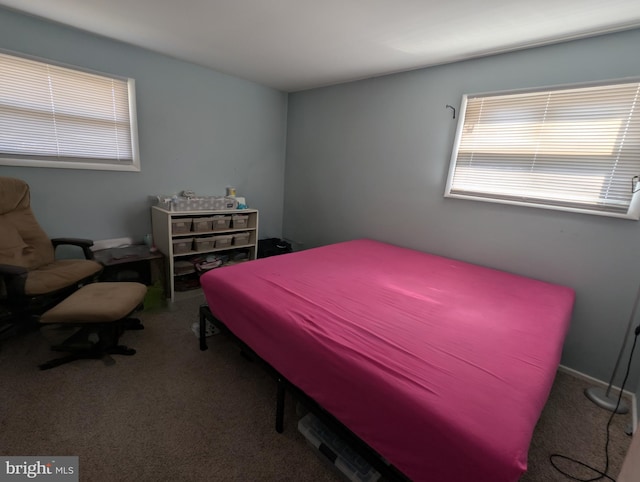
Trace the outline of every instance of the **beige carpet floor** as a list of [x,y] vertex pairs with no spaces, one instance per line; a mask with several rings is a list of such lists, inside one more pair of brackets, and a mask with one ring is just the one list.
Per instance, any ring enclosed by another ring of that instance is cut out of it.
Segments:
[[[274,429],[275,383],[260,366],[243,358],[234,344],[223,336],[208,337],[209,350],[201,352],[191,326],[196,320],[201,297],[173,304],[172,308],[140,314],[146,330],[126,332],[120,341],[138,351],[133,357],[114,356],[116,363],[109,367],[99,360],[82,360],[47,371],[38,370],[37,365],[59,354],[49,351],[49,344],[61,338],[63,333],[49,328],[4,340],[0,346],[0,455],[79,455],[80,481],[339,481],[345,478],[316,454],[298,431],[295,401],[287,399],[284,434],[277,434]],[[525,482],[560,481],[569,480],[554,469],[548,459],[551,453],[565,454],[600,468],[604,467],[605,431],[610,413],[595,406],[582,393],[589,383],[559,371],[552,393],[535,431],[529,455],[529,470],[521,480]],[[616,415],[611,426],[610,474],[617,475],[630,440],[623,430],[630,424],[630,415]],[[592,473],[564,464],[565,468],[578,477],[593,477]]]

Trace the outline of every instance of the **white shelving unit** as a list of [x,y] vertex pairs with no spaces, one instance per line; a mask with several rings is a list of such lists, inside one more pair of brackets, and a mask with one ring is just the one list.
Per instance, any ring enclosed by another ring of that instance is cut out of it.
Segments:
[[[257,258],[258,228],[258,211],[250,209],[236,210],[224,210],[170,211],[153,205],[151,209],[153,241],[158,250],[166,257],[167,296],[172,302],[183,297],[187,297],[202,291],[197,289],[181,292],[176,290],[176,279],[175,266],[176,261],[192,259],[197,256],[205,256],[210,253],[231,254],[235,252],[245,251],[248,253],[247,260],[252,260]],[[225,221],[231,221],[233,215],[247,215],[246,224],[239,227],[230,222],[227,228],[202,231],[184,231],[185,226],[197,225],[199,221],[214,217],[225,216]],[[207,245],[212,236],[229,235],[234,236],[243,234],[248,235],[248,242],[241,244],[233,244],[223,247],[201,247]],[[190,244],[189,239],[200,241]],[[175,228],[183,228],[182,233]]]

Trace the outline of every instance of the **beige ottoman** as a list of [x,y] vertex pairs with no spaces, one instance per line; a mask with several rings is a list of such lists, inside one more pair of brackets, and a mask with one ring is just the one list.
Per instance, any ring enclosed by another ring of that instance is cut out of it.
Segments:
[[42,315],[39,321],[42,325],[53,324],[60,324],[79,327],[80,329],[61,344],[51,347],[56,351],[70,352],[70,355],[52,360],[38,366],[43,370],[51,368],[82,358],[104,358],[109,365],[114,363],[111,354],[134,355],[136,351],[118,343],[119,338],[125,329],[144,329],[139,320],[128,317],[137,309],[141,307],[148,288],[144,284],[131,282],[99,282],[86,285]]

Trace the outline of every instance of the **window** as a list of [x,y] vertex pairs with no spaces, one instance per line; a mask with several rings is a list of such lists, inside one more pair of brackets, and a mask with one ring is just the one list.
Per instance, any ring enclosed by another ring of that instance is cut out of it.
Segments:
[[636,178],[640,173],[640,82],[636,79],[596,85],[563,87],[541,90],[463,96],[460,119],[455,141],[445,196],[565,210],[635,219],[640,217],[640,198],[633,194]]
[[134,80],[114,77],[55,65],[0,52],[0,165],[134,171],[140,171],[137,141],[134,88]]

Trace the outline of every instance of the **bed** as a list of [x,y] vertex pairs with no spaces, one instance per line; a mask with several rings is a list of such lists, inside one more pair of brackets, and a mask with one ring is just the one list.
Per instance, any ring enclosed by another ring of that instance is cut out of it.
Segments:
[[249,262],[209,272],[200,278],[209,311],[232,333],[294,387],[309,397],[397,470],[412,481],[483,482],[517,481],[526,469],[528,449],[534,429],[550,391],[557,370],[574,303],[574,291],[570,288],[368,239],[360,239]]

